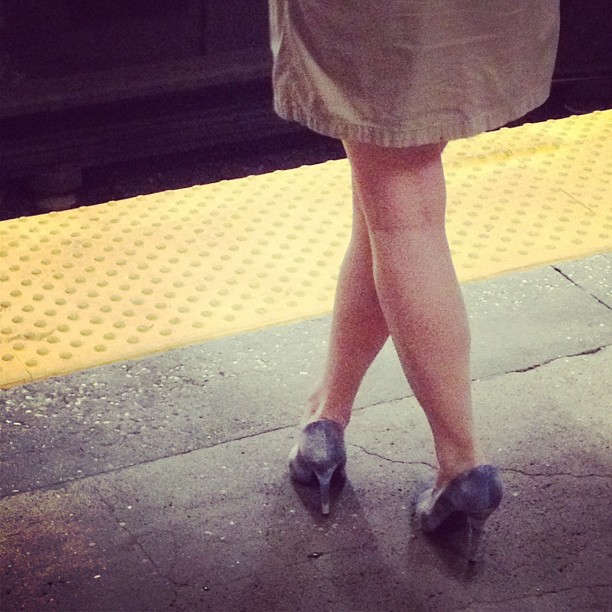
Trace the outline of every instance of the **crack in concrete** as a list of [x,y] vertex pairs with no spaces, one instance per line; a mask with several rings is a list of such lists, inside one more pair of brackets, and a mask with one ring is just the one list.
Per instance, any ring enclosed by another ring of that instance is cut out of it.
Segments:
[[295,429],[295,425],[283,425],[278,427],[265,430],[226,440],[210,446],[204,446],[155,457],[138,462],[76,477],[70,477],[50,483],[44,485],[32,487],[26,490],[15,492],[11,492],[6,495],[0,495],[0,501],[6,499],[40,491],[59,489],[67,485],[121,472],[128,469],[142,466],[164,460],[187,455],[193,453],[216,448],[236,442],[283,430]]
[[392,404],[398,403],[405,400],[409,398],[414,398],[414,393],[408,390],[406,393],[400,396],[392,398],[385,399],[372,403],[358,407],[353,409],[353,415],[359,412],[363,412],[367,409]]
[[606,344],[594,348],[585,350],[581,352],[572,354],[553,357],[542,362],[525,367],[493,374],[482,378],[473,379],[472,382],[480,382],[493,380],[501,376],[530,372],[551,364],[562,359],[568,359],[594,355],[611,347],[612,345]]
[[437,467],[427,462],[423,461],[409,461],[397,459],[393,459],[372,451],[367,450],[366,448],[358,444],[352,443],[347,446],[353,446],[358,448],[366,454],[393,463],[398,463],[406,465],[422,465],[430,468],[436,471]]
[[138,539],[138,536],[131,531],[124,522],[119,520],[115,514],[114,507],[101,493],[96,487],[93,487],[99,498],[107,509],[119,528],[127,533],[145,557],[157,571],[159,575],[164,576],[156,562]]
[[154,558],[139,540],[139,537],[128,528],[125,522],[121,521],[115,514],[114,506],[107,500],[97,487],[92,486],[98,497],[107,509],[110,515],[120,529],[129,535],[131,543],[135,545],[144,557],[152,566],[157,574],[171,585],[173,594],[173,598],[169,606],[171,609],[176,603],[179,596],[179,588],[190,586],[188,583],[180,583],[162,570]]
[[516,468],[499,468],[503,472],[512,472],[527,477],[548,477],[552,478],[559,477],[569,477],[578,479],[589,478],[595,478],[612,479],[612,474],[598,474],[594,473],[590,474],[576,474],[568,472],[547,473],[543,472],[528,472],[528,471]]
[[[595,473],[583,474],[577,474],[569,472],[555,472],[551,473],[539,472],[531,472],[516,468],[506,468],[500,467],[500,471],[516,473],[526,477],[548,477],[552,478],[561,477],[567,477],[579,479],[588,478],[595,478],[612,479],[612,474],[599,474]],[[424,461],[409,461],[397,459],[393,459],[367,449],[359,444],[352,443],[347,445],[355,447],[359,449],[366,454],[371,456],[376,457],[391,463],[397,463],[407,465],[422,465],[434,470],[438,468],[434,465]]]
[[483,600],[475,598],[468,604],[464,607],[456,609],[459,611],[464,611],[472,609],[473,606],[478,606],[484,604],[491,605],[522,601],[533,598],[538,598],[556,594],[575,590],[586,589],[609,588],[612,587],[612,583],[595,583],[597,584],[575,585],[548,591],[544,591],[537,593],[527,593],[520,596],[509,597],[497,600]]
[[586,293],[600,304],[606,308],[612,311],[612,307],[610,306],[593,293],[575,281],[568,275],[562,271],[558,266],[552,265],[552,269],[554,270],[562,276],[572,284]]
[[[122,466],[78,477],[71,477],[40,486],[33,487],[26,490],[0,496],[0,500],[35,492],[58,489],[69,484],[120,472],[132,468],[154,463],[158,461],[186,455],[204,450],[211,449],[271,433],[285,430],[296,429],[294,424],[289,425],[285,424],[262,431],[247,434],[208,446],[199,447],[151,458],[141,462]],[[510,374],[524,373],[535,370],[560,360],[594,355],[611,347],[612,345],[603,345],[574,354],[558,356],[524,368],[497,373],[481,378],[474,378],[471,382],[480,382],[492,380]],[[353,444],[366,453],[387,461],[411,464],[421,464],[436,470],[436,468],[427,462],[407,462],[399,460],[393,460],[369,451],[359,445]],[[387,400],[359,408],[360,412],[372,407],[387,403],[398,402],[413,396],[408,395],[392,400]],[[546,476],[546,474],[533,474],[533,476]],[[531,474],[525,473],[528,477]]]
[[[501,377],[509,374],[524,373],[535,370],[560,360],[593,355],[612,347],[612,344],[605,344],[576,353],[556,356],[538,363],[521,368],[500,371],[481,377],[476,377],[471,379],[471,383],[494,380]],[[414,393],[409,391],[404,395],[391,399],[387,399],[354,409],[353,414],[364,411],[367,409],[387,404],[397,403],[405,400],[409,398],[414,398]],[[604,304],[608,309],[608,306]]]

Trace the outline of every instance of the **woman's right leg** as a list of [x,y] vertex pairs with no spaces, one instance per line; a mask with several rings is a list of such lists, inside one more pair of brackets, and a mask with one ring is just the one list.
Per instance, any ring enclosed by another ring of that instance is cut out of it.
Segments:
[[377,297],[406,376],[427,416],[432,430],[439,465],[438,486],[444,485],[461,473],[483,462],[475,437],[471,405],[469,356],[470,350],[469,326],[460,288],[455,273],[445,232],[445,182],[441,158],[442,146],[432,145],[402,149],[392,149],[359,143],[345,143],[354,176],[354,190],[359,193],[369,236]]

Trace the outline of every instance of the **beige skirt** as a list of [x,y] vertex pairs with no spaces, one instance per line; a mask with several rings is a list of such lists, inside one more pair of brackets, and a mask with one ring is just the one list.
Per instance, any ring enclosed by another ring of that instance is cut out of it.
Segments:
[[271,44],[274,60],[273,78],[275,110],[281,117],[298,122],[317,132],[336,138],[393,147],[413,146],[467,137],[499,127],[542,104],[549,94],[557,47],[559,27],[559,0],[270,0]]

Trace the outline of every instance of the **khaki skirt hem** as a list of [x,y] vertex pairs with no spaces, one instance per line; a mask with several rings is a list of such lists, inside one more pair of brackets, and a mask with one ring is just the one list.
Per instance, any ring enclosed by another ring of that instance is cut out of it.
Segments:
[[373,125],[349,123],[337,117],[330,116],[324,117],[318,114],[305,111],[301,105],[295,104],[291,98],[281,99],[276,97],[274,101],[274,111],[283,119],[296,122],[321,135],[346,141],[356,141],[384,147],[399,148],[445,142],[474,136],[481,133],[497,129],[514,120],[518,119],[544,103],[550,95],[550,85],[546,85],[541,91],[522,101],[515,101],[511,107],[498,109],[472,117],[451,117],[441,118],[439,122],[427,128],[417,129],[409,125]]

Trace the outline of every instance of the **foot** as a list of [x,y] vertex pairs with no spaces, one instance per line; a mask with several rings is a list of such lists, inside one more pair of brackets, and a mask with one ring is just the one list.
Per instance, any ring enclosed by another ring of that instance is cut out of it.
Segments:
[[481,528],[488,517],[500,504],[503,493],[503,487],[497,469],[490,465],[481,465],[468,470],[457,476],[444,486],[431,488],[422,493],[417,503],[416,511],[425,532],[432,532],[436,530],[453,515],[464,519],[473,527]]
[[303,484],[308,484],[316,480],[319,484],[321,499],[322,514],[329,514],[330,508],[330,496],[329,492],[331,480],[335,473],[344,471],[346,460],[346,450],[344,440],[344,430],[339,424],[333,421],[324,419],[312,422],[305,426],[296,445],[289,454],[289,465],[291,476],[294,480]]

